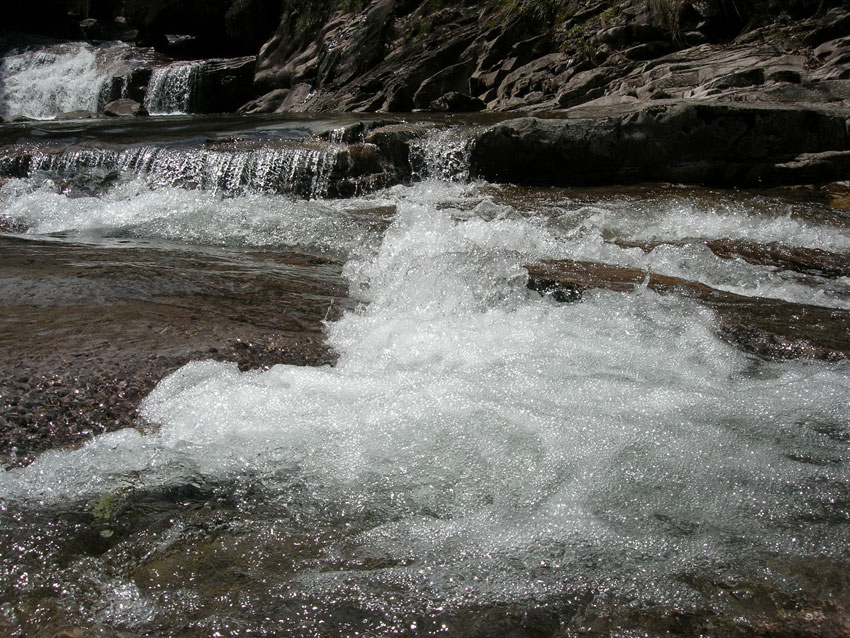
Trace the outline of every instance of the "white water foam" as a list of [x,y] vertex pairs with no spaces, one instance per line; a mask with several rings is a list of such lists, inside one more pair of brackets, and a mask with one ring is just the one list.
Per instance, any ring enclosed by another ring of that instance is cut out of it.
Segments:
[[691,197],[672,194],[643,199],[631,198],[618,199],[613,198],[587,206],[564,201],[558,213],[559,224],[566,228],[597,232],[603,236],[614,236],[621,240],[638,243],[671,242],[684,242],[701,239],[730,239],[819,249],[835,252],[850,252],[850,229],[840,214],[834,214],[836,225],[811,223],[800,217],[806,205],[796,205],[776,199],[764,198],[746,198],[727,193],[709,193]]
[[[353,520],[373,520],[368,530],[344,539],[327,560],[334,566],[299,574],[299,587],[331,600],[339,592],[357,596],[364,578],[433,608],[448,604],[488,604],[562,593],[579,584],[623,578],[635,596],[647,595],[688,565],[743,560],[756,555],[843,556],[849,541],[847,525],[833,525],[835,511],[850,503],[850,368],[845,364],[805,363],[757,364],[716,338],[711,313],[685,301],[640,290],[632,294],[590,293],[582,304],[558,305],[525,289],[522,265],[532,255],[546,254],[553,239],[525,220],[470,218],[423,184],[414,202],[398,200],[399,211],[378,248],[346,266],[353,290],[367,304],[328,327],[329,341],[341,354],[335,368],[275,367],[266,372],[239,372],[233,364],[195,361],[162,381],[142,405],[142,414],[159,429],[149,436],[130,430],[99,437],[76,452],[47,452],[28,468],[0,476],[0,498],[49,502],[90,497],[119,487],[130,477],[139,486],[232,481],[251,475],[290,513],[333,520],[341,531]],[[364,571],[368,562],[392,566]],[[289,493],[298,484],[299,501]]]
[[98,47],[85,43],[68,43],[43,49],[8,55],[0,60],[0,117],[7,119],[14,116],[22,116],[42,120],[51,119],[60,113],[78,110],[99,111],[103,104],[108,86],[112,79],[130,71],[125,60],[128,50],[128,45],[114,43]]
[[832,213],[836,223],[828,222],[829,213],[820,212],[821,221],[807,219],[807,205],[787,203],[779,199],[743,197],[739,194],[701,193],[690,196],[673,193],[650,197],[601,197],[592,203],[570,198],[561,190],[547,197],[537,196],[530,205],[519,202],[516,207],[495,203],[493,195],[484,197],[466,214],[490,219],[521,216],[535,221],[535,227],[544,228],[556,238],[559,246],[550,252],[550,257],[589,261],[635,268],[703,283],[715,288],[746,296],[776,298],[792,302],[850,309],[850,278],[801,275],[793,270],[769,265],[757,266],[740,259],[725,259],[714,254],[704,242],[714,240],[744,241],[755,245],[772,243],[791,248],[816,249],[850,257],[850,228],[839,214]]
[[[805,209],[774,200],[734,202],[731,195],[694,198],[602,199],[592,204],[579,204],[556,193],[532,209],[499,203],[491,185],[427,180],[346,202],[327,200],[296,204],[289,197],[277,201],[273,192],[308,192],[313,199],[327,190],[339,148],[294,146],[275,149],[243,150],[176,149],[144,146],[117,151],[76,150],[58,154],[32,153],[30,179],[9,181],[0,191],[3,217],[32,233],[78,233],[117,232],[124,235],[223,245],[254,245],[327,246],[337,254],[347,254],[348,247],[361,239],[362,224],[380,230],[384,220],[351,216],[353,235],[341,211],[417,202],[430,197],[438,206],[455,206],[454,219],[512,223],[527,259],[574,259],[619,265],[678,277],[742,295],[775,298],[793,302],[850,310],[850,278],[799,274],[793,270],[717,257],[703,241],[729,239],[850,254],[850,227],[807,220]],[[74,179],[93,169],[140,175],[144,180],[121,182],[98,197],[65,198],[60,187],[44,178],[48,175]],[[441,156],[436,152],[425,169],[441,175]],[[324,210],[323,223],[313,224],[312,212]],[[647,252],[628,243],[656,245]],[[221,195],[236,195],[224,206]]]
[[140,179],[122,182],[98,196],[68,197],[52,180],[12,179],[0,189],[0,215],[26,227],[29,234],[61,234],[83,237],[130,237],[222,246],[284,246],[345,256],[378,243],[383,220],[350,212],[347,202],[306,201],[283,195],[255,193],[225,198],[213,191],[184,189],[168,186],[152,188],[148,182]]
[[276,148],[210,149],[201,147],[175,148],[156,146],[137,146],[118,151],[98,149],[78,149],[55,153],[34,150],[29,155],[28,171],[30,175],[44,174],[61,178],[84,179],[92,168],[144,176],[153,187],[178,186],[225,194],[248,194],[260,192],[296,192],[312,199],[326,196],[339,153],[347,152],[338,146],[327,147],[309,140],[305,143],[294,143]]

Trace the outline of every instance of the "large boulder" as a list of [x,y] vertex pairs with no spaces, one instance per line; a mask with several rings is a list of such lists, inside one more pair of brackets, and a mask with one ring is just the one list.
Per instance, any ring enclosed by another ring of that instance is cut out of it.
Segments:
[[560,185],[598,183],[617,183],[653,180],[703,184],[734,185],[759,185],[769,178],[780,179],[781,173],[770,171],[775,165],[789,162],[805,154],[849,150],[846,114],[837,110],[776,106],[681,102],[671,102],[642,107],[632,111],[599,118],[563,119],[519,118],[491,127],[480,134],[472,149],[472,170],[475,175],[494,181]]
[[249,99],[255,97],[255,92],[253,80],[256,61],[254,55],[236,58],[209,60],[202,65],[199,72],[196,98],[193,102],[193,112],[200,113],[215,113],[234,112]]

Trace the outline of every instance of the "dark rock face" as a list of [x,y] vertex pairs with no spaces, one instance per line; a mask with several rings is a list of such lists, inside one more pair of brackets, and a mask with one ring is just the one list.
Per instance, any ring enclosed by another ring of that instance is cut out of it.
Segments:
[[473,56],[463,54],[475,38],[477,27],[474,16],[452,9],[439,10],[430,24],[431,31],[411,40],[403,25],[420,24],[424,18],[423,5],[411,15],[399,19],[398,14],[405,9],[392,0],[374,0],[359,15],[336,13],[310,36],[302,32],[296,16],[286,16],[273,37],[263,46],[258,57],[256,83],[261,90],[268,92],[307,84],[312,94],[309,101],[301,106],[302,110],[410,111],[417,106],[423,108],[449,91],[469,92],[468,78],[474,68]]
[[121,23],[110,20],[102,20],[95,18],[87,18],[79,22],[79,26],[83,34],[87,40],[118,40],[128,42],[135,42],[139,35],[139,31],[128,27],[125,23]]
[[285,15],[274,35],[260,50],[257,67],[257,84],[262,89],[287,88],[306,81],[316,87],[337,83],[342,84],[367,71],[383,57],[390,15],[394,7],[393,0],[376,0],[360,15],[335,14],[314,34],[308,33],[296,14]]
[[194,104],[193,112],[200,113],[215,113],[234,112],[249,98],[254,95],[253,77],[256,59],[253,55],[239,58],[211,60],[205,63],[200,69],[198,78],[197,95]]
[[230,0],[125,0],[123,4],[123,14],[129,23],[139,27],[142,37],[152,44],[156,43],[167,49],[167,44],[164,39],[165,34],[187,34],[197,36],[200,40],[197,53],[211,55],[221,51],[222,45],[227,45],[224,16],[231,4]]
[[36,2],[5,2],[2,11],[2,29],[18,29],[24,31],[33,31],[40,34],[55,37],[74,37],[77,31],[76,26],[68,16],[67,2],[63,0],[40,0]]
[[246,55],[255,54],[266,40],[271,36],[280,20],[281,13],[280,2],[273,0],[235,0],[226,12],[224,18],[225,31],[235,50]]
[[485,106],[484,102],[478,98],[472,97],[467,94],[459,92],[448,92],[430,103],[429,110],[439,112],[475,112],[483,110]]
[[[684,2],[666,10],[631,0],[587,5],[551,25],[486,3],[437,9],[427,3],[372,0],[361,13],[337,13],[308,32],[298,14],[287,14],[259,55],[257,82],[265,93],[307,83],[311,88],[311,99],[302,107],[308,110],[406,111],[446,109],[440,97],[454,92],[482,100],[488,110],[515,110],[550,111],[601,100],[603,104],[677,98],[717,101],[822,102],[845,99],[843,87],[822,85],[823,80],[846,79],[845,23],[850,24],[850,12],[840,6],[818,15],[815,6],[777,5],[775,16],[748,5],[731,9],[722,3]],[[819,45],[815,53],[805,47]]]
[[481,134],[472,150],[472,173],[490,180],[522,183],[567,185],[580,183],[664,181],[726,185],[794,181],[788,171],[783,174],[780,165],[813,153],[823,160],[824,152],[843,151],[849,148],[845,115],[831,110],[678,102],[645,107],[635,111],[602,119],[552,120],[521,118],[492,127]]

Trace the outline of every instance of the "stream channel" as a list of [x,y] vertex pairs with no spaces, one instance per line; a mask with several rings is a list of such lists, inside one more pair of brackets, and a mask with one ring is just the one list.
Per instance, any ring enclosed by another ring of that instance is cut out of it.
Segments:
[[724,191],[663,185],[584,189],[518,187],[470,180],[467,157],[475,121],[397,118],[393,124],[422,128],[410,147],[412,174],[401,183],[332,198],[334,170],[354,118],[168,116],[135,121],[39,122],[0,124],[0,292],[3,458],[6,469],[0,476],[0,634],[11,636],[257,636],[848,635],[850,626],[850,367],[847,360],[773,359],[746,352],[719,336],[715,312],[687,296],[639,286],[629,292],[588,289],[575,304],[529,289],[526,265],[547,260],[596,262],[678,277],[736,294],[849,310],[850,278],[712,252],[711,241],[821,251],[845,263],[850,253],[850,217],[795,192]]

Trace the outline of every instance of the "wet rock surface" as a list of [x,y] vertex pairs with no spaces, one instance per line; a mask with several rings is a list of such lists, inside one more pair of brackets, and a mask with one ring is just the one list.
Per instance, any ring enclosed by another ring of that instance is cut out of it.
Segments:
[[[818,249],[786,246],[775,242],[760,244],[741,240],[720,239],[703,242],[716,256],[728,259],[740,258],[749,263],[773,267],[784,270],[830,278],[850,276],[850,263],[845,255]],[[637,247],[648,253],[660,244],[634,243],[617,240],[616,244],[624,248]]]
[[[679,102],[736,112],[734,119],[748,118],[746,105],[797,113],[807,119],[814,108],[845,110],[850,99],[850,12],[837,2],[774,3],[769,10],[753,3],[732,11],[723,3],[689,1],[667,5],[626,0],[611,2],[515,3],[509,7],[495,2],[437,8],[430,3],[375,0],[349,5],[322,4],[305,8],[291,1],[279,6],[265,0],[239,0],[189,8],[168,3],[106,3],[71,10],[90,39],[105,31],[135,32],[138,52],[147,51],[113,79],[109,99],[129,98],[142,103],[149,88],[154,46],[158,66],[167,60],[204,59],[188,110],[197,113],[243,112],[248,113],[340,111],[371,112],[433,111],[437,112],[518,111],[598,120],[638,113],[644,118],[655,109],[671,109]],[[800,131],[815,132],[785,119],[774,128],[750,130],[737,145],[739,123],[729,123],[726,147],[696,135],[686,140],[688,147],[723,152],[731,165],[726,171],[708,165],[707,182],[745,185],[822,182],[845,179],[850,175],[847,143],[793,151]],[[680,159],[681,146],[665,125],[659,129],[655,122],[621,122],[613,131],[603,126],[586,127],[579,135],[594,142],[570,152],[615,150],[614,164],[623,170],[592,171],[596,180],[667,179],[694,182],[704,172],[699,160]],[[654,138],[645,153],[625,138]],[[0,36],[0,42],[27,43],[37,36]],[[545,143],[535,161],[545,165],[550,158]],[[741,151],[762,147],[766,152],[752,157]],[[633,156],[621,161],[618,152]],[[61,2],[50,5],[54,14]]]
[[140,103],[128,98],[122,98],[108,103],[104,108],[104,114],[108,116],[119,117],[135,117],[146,114],[144,107]]
[[241,369],[265,368],[276,364],[321,365],[332,363],[335,356],[323,345],[321,321],[345,308],[346,291],[338,275],[340,266],[325,258],[298,254],[207,255],[156,249],[91,246],[61,242],[22,240],[4,237],[0,254],[0,316],[5,327],[0,340],[0,458],[5,466],[26,464],[45,449],[79,444],[101,432],[141,425],[136,411],[139,403],[162,377],[191,360],[211,359],[236,362]]
[[791,160],[801,162],[800,171],[805,170],[805,156],[825,160],[825,153],[835,152],[834,160],[840,163],[849,144],[845,114],[841,109],[805,109],[757,105],[738,106],[734,105],[673,101],[669,103],[624,110],[602,111],[592,118],[562,119],[521,118],[502,123],[485,130],[475,142],[471,157],[473,173],[492,181],[539,184],[629,183],[635,181],[661,181],[730,185],[767,185],[773,183],[802,183],[798,175],[780,168]]

